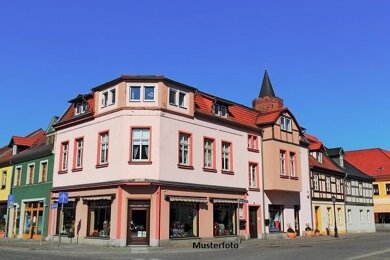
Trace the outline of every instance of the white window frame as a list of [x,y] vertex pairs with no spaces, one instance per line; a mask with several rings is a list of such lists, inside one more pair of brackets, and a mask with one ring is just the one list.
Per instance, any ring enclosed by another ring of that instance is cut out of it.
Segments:
[[342,209],[341,208],[337,208],[337,221],[340,226],[342,223]]
[[358,183],[358,196],[363,196],[363,184],[362,183]]
[[15,168],[15,172],[14,185],[13,185],[14,187],[19,186],[21,186],[21,177],[23,168],[22,166],[18,166],[16,167]]
[[352,214],[351,209],[348,209],[347,212],[348,219],[348,223],[351,224],[352,222]]
[[256,188],[258,187],[257,176],[257,170],[258,164],[254,163],[249,163],[249,188]]
[[295,159],[295,153],[291,153],[290,151],[289,155],[290,159],[289,157],[290,161],[290,176],[292,177],[296,177],[296,171],[295,166],[296,168]]
[[227,118],[228,116],[228,108],[227,106],[216,103],[214,105],[214,114],[218,116]]
[[[143,88],[143,101],[146,102],[155,102],[156,100],[156,90],[155,92],[156,86],[152,85],[144,85]],[[153,90],[153,99],[147,99],[146,96],[146,92],[147,88],[152,88]]]
[[[26,185],[30,185],[34,184],[35,167],[35,163],[29,163],[27,166],[26,183]],[[31,182],[30,183],[31,176],[32,178]],[[31,171],[32,168],[32,173]]]
[[[168,99],[169,104],[173,106],[177,106],[178,105],[177,96],[178,90],[173,88],[169,88],[169,92]],[[171,102],[171,98],[172,96],[174,100],[172,101],[174,102]]]
[[341,191],[341,180],[337,178],[336,181],[336,193],[340,193]]
[[[140,102],[142,99],[142,86],[140,85],[130,85],[128,89],[129,89],[129,101],[132,102]],[[139,99],[133,98],[132,95],[132,89],[139,89]]]
[[327,192],[331,192],[331,178],[327,176],[325,179],[326,183],[326,190]]
[[288,131],[288,132],[292,132],[292,121],[291,119],[284,116],[281,116],[280,121],[281,130]]
[[75,161],[75,168],[78,169],[82,168],[83,167],[83,163],[84,145],[84,138],[79,138],[75,140],[75,146],[76,151],[75,156],[76,156]]
[[15,143],[12,148],[12,155],[15,155],[17,152],[17,146]]
[[343,155],[340,155],[339,162],[340,162],[340,166],[343,167],[344,167],[344,162]]
[[286,176],[286,161],[285,154],[286,156],[286,151],[282,151],[282,149],[279,153],[279,157],[280,169],[280,175],[282,176]]
[[225,171],[230,171],[231,169],[231,152],[232,154],[231,147],[231,143],[226,142],[222,142],[221,148],[222,166],[222,170]]
[[[64,142],[60,145],[62,146],[61,151],[61,156],[62,160],[61,165],[61,170],[64,171],[68,170],[69,151],[69,142]],[[65,148],[66,146],[66,150]]]
[[85,101],[80,101],[82,102],[77,102],[75,105],[75,115],[79,115],[83,114],[87,112],[87,102]]
[[214,160],[213,156],[214,150],[214,140],[209,138],[204,138],[204,168],[206,168],[210,169],[214,168]]
[[[40,161],[39,176],[38,184],[39,183],[47,182],[48,178],[48,169],[49,165],[48,164],[48,160],[43,160],[45,161]],[[46,164],[46,171],[45,178],[43,181],[42,178],[43,164]]]
[[367,221],[370,225],[371,221],[371,211],[369,210],[367,210]]
[[109,132],[103,132],[99,134],[100,141],[100,145],[99,150],[100,148],[99,164],[107,164],[108,162],[109,143]]
[[2,173],[1,188],[1,189],[5,189],[6,188],[7,180],[7,170],[3,170]]
[[115,104],[117,99],[117,87],[115,86],[116,87],[112,87],[101,92],[100,96],[101,102],[101,108],[106,108],[104,107],[110,106]]
[[[185,92],[179,91],[178,94],[178,104],[180,108],[182,108],[186,109],[187,107],[187,93]],[[183,96],[182,101],[181,103],[181,96]]]
[[364,219],[363,210],[360,210],[360,223],[363,224],[364,223]]
[[313,174],[313,189],[316,191],[320,190],[319,189],[319,178],[318,174]]
[[[150,128],[144,128],[132,128],[131,139],[132,139],[131,148],[132,153],[131,160],[132,161],[150,161],[150,146],[151,148],[150,139],[150,135],[151,133]],[[143,147],[147,147],[147,158],[142,158],[142,153]],[[138,155],[139,154],[138,158],[134,158],[135,152],[133,147],[138,146],[139,151]],[[140,135],[136,137],[135,133],[137,132],[141,133],[140,134]]]
[[108,91],[104,91],[102,92],[101,93],[101,108],[104,108],[108,106],[108,102],[109,98],[108,95]]
[[188,166],[190,165],[191,141],[191,134],[187,133],[180,132],[179,135],[179,165],[183,165]]
[[351,195],[351,181],[347,181],[346,183],[347,187],[347,195]]

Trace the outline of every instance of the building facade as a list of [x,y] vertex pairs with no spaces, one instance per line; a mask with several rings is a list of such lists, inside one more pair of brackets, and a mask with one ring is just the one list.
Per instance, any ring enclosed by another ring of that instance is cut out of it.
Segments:
[[1,184],[0,193],[0,238],[5,236],[7,216],[7,204],[8,196],[10,193],[11,188],[12,170],[11,158],[12,154],[12,148],[7,146],[0,148],[0,172],[1,176],[0,180]]
[[375,180],[372,185],[373,187],[374,213],[376,228],[390,228],[390,152],[379,148],[374,148],[372,149],[365,149],[345,152],[345,160],[352,165],[364,173],[374,178]]
[[343,159],[345,155],[343,148],[333,148],[331,149],[326,149],[328,155],[337,164],[342,168],[345,173],[344,181],[345,209],[345,217],[346,229],[348,233],[369,232],[375,232],[373,193],[373,188],[372,183],[375,179],[365,174]]
[[313,228],[322,234],[325,235],[335,234],[335,228],[336,224],[339,233],[346,233],[345,216],[344,189],[344,180],[345,174],[341,168],[336,165],[330,157],[328,157],[326,150],[321,141],[317,138],[309,134],[305,134],[306,139],[311,143],[309,147],[310,153],[309,161],[310,169],[311,195],[312,200]]
[[47,131],[40,129],[25,137],[12,136],[9,146],[13,149],[12,162],[13,166],[12,193],[15,197],[14,203],[13,207],[9,209],[8,226],[8,233],[10,238],[35,239],[42,239],[48,236],[48,206],[52,184],[52,177],[54,156],[52,152],[53,146],[51,137],[47,139]]

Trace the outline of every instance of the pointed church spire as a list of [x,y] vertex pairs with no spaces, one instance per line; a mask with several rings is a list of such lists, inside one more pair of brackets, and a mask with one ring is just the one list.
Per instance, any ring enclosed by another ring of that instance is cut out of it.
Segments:
[[261,89],[259,94],[259,98],[264,97],[276,97],[273,89],[272,86],[271,82],[268,75],[267,69],[265,66],[265,71],[262,83]]

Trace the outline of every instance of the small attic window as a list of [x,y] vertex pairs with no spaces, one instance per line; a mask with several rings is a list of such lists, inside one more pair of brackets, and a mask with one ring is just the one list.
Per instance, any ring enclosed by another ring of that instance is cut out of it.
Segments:
[[17,145],[13,145],[12,150],[12,155],[15,155],[17,152]]
[[322,163],[323,161],[322,153],[320,152],[318,152],[317,158],[318,162]]
[[285,131],[292,132],[291,119],[283,116],[281,116],[280,121],[281,129]]
[[339,163],[341,167],[344,167],[344,164],[343,155],[340,155],[339,160],[340,163]]
[[215,105],[214,103],[214,114],[218,116],[225,117],[229,116],[228,115],[228,110],[227,106],[216,103]]
[[87,112],[87,102],[83,101],[81,102],[79,102],[75,104],[75,115],[78,115],[83,114]]

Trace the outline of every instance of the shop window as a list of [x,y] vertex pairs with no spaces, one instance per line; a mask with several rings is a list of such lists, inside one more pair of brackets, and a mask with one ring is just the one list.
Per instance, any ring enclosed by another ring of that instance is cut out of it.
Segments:
[[[73,237],[75,233],[75,222],[76,206],[76,202],[74,201],[69,201],[68,203],[63,205],[63,213],[61,216],[61,211],[57,209],[57,224],[60,223],[61,219],[63,224],[61,230],[61,235],[69,236]],[[56,225],[56,233],[58,236],[58,226],[60,225]]]
[[0,205],[0,232],[5,232],[6,224],[6,219],[5,217],[7,213],[7,203],[3,203],[1,204]]
[[93,237],[110,238],[110,226],[111,222],[110,218],[111,214],[111,200],[97,200],[95,201],[89,201],[88,208],[88,221],[87,232],[88,236]]
[[214,236],[218,236],[235,235],[237,234],[236,229],[236,204],[228,203],[215,203],[214,206],[213,214],[214,224]]
[[281,205],[269,205],[269,231],[272,232],[282,232],[283,230],[283,206]]
[[374,195],[379,195],[379,188],[378,184],[373,184],[373,191]]
[[170,235],[169,233],[170,238],[196,237],[198,237],[198,203],[175,202],[171,202],[170,205]]

